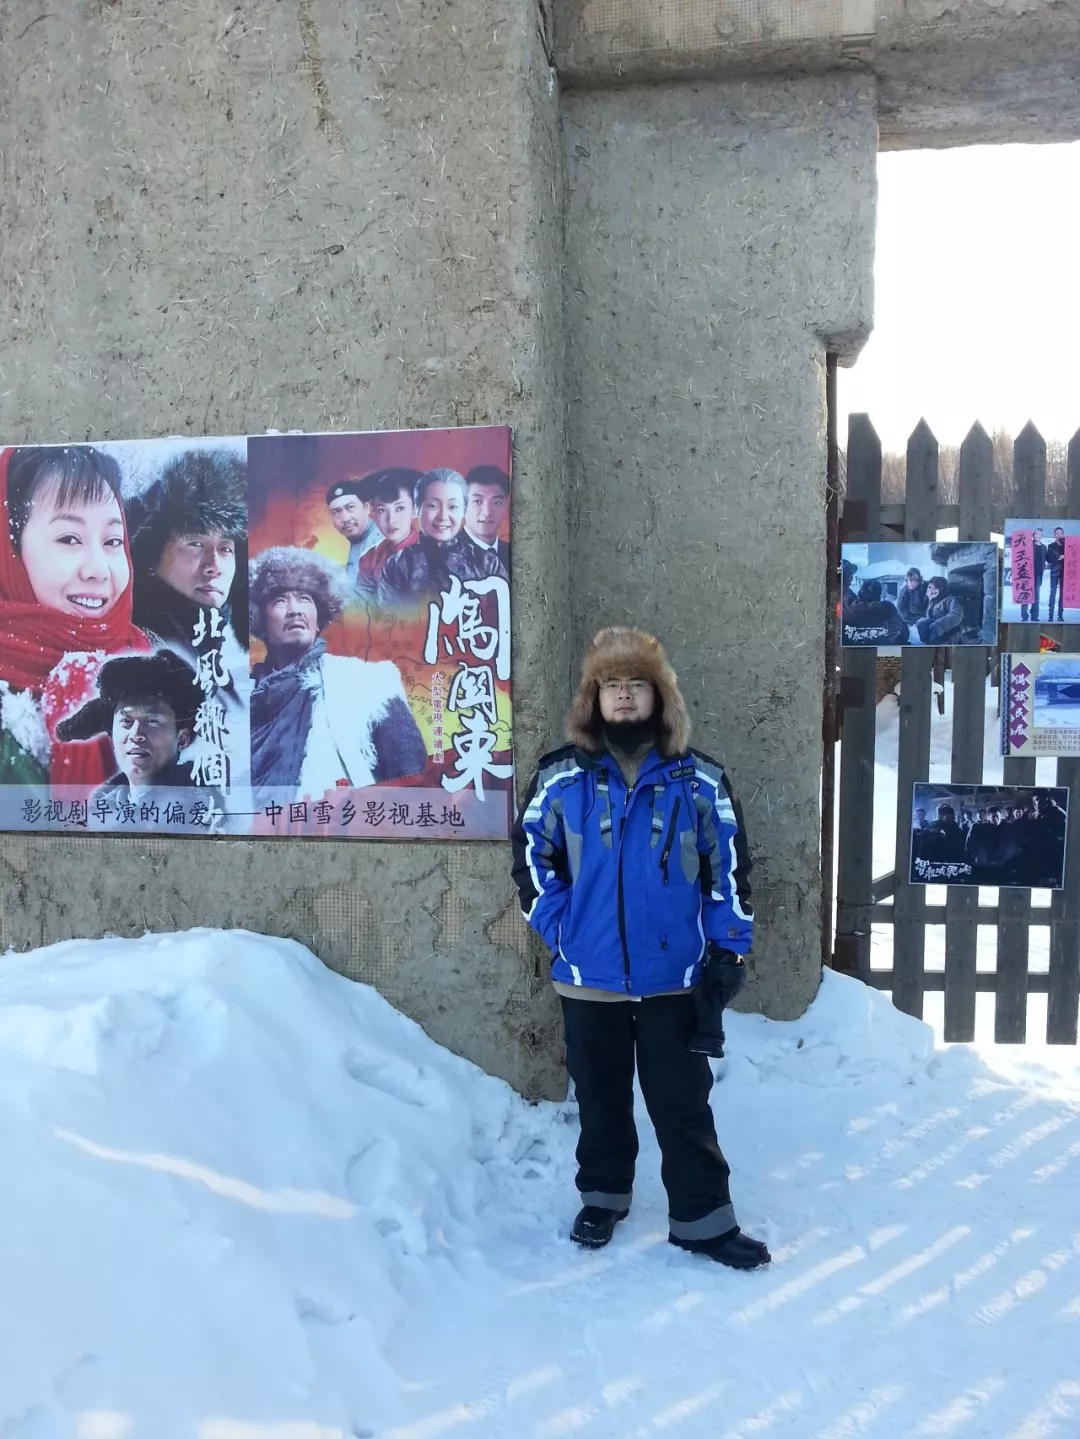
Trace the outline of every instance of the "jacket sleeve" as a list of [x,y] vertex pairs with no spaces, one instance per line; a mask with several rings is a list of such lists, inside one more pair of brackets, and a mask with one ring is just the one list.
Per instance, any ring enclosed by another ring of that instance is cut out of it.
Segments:
[[560,804],[556,798],[564,767],[542,765],[527,792],[512,833],[513,878],[518,890],[522,912],[527,922],[543,939],[553,954],[557,950],[559,927],[570,897],[571,880]]
[[403,695],[391,698],[383,716],[372,726],[372,738],[375,754],[373,777],[375,783],[384,783],[424,772],[427,758],[425,744],[417,723]]
[[722,767],[698,758],[696,801],[702,894],[702,920],[706,939],[741,956],[748,953],[753,944],[753,914],[749,878],[752,865],[740,804]]
[[893,614],[890,618],[889,627],[892,644],[906,645],[909,635],[909,624],[905,620],[896,606],[892,606]]
[[963,610],[959,601],[954,597],[950,595],[947,600],[944,612],[939,616],[934,618],[927,626],[927,638],[932,642],[938,642],[944,637],[954,632],[963,625]]
[[390,557],[385,565],[375,592],[375,602],[377,607],[391,610],[419,606],[420,598],[413,590],[412,581],[412,570],[407,558],[407,550],[401,550]]

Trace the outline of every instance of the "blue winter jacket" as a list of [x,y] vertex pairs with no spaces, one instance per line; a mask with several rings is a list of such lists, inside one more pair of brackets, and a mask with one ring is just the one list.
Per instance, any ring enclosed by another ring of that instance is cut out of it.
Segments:
[[752,945],[753,922],[748,879],[751,865],[740,808],[721,766],[696,750],[675,759],[663,759],[654,748],[646,758],[630,791],[615,760],[607,752],[597,757],[570,745],[543,757],[513,830],[514,876],[525,917],[554,955],[552,977],[568,984],[644,996],[690,987],[698,981],[707,939],[740,955]]

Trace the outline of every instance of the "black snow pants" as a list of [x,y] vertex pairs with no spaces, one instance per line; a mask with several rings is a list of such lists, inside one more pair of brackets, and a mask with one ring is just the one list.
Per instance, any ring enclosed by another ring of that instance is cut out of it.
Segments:
[[670,1233],[680,1239],[710,1239],[737,1226],[729,1191],[729,1167],[718,1145],[709,1098],[713,1079],[707,1057],[687,1050],[698,1021],[690,992],[633,1001],[609,1002],[562,997],[568,1069],[574,1084],[580,1117],[577,1185],[584,1204],[625,1211],[630,1205],[638,1144],[633,1112],[635,1058],[644,1100],[658,1138],[662,1158],[661,1175],[668,1198]]

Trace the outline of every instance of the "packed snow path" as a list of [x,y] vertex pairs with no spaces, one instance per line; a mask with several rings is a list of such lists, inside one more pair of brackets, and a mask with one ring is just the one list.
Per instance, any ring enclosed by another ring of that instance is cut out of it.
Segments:
[[668,1246],[655,1143],[645,1138],[633,1212],[608,1250],[588,1255],[568,1244],[576,1123],[572,1106],[526,1106],[504,1085],[442,1050],[370,990],[338,978],[292,942],[202,931],[180,936],[60,945],[0,962],[0,1120],[5,1160],[0,1199],[0,1436],[4,1439],[478,1439],[482,1436],[850,1439],[853,1435],[1017,1439],[1080,1435],[1080,1070],[1072,1054],[1055,1071],[1018,1060],[1005,1076],[967,1050],[936,1051],[930,1029],[895,1012],[885,997],[830,973],[811,1012],[794,1024],[731,1016],[729,1061],[713,1097],[741,1221],[772,1246],[773,1267],[750,1275],[727,1271]]

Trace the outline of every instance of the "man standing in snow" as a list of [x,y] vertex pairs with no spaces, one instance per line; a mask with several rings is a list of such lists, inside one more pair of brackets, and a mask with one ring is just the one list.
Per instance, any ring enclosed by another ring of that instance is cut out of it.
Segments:
[[1057,609],[1057,622],[1063,622],[1063,586],[1065,551],[1065,532],[1063,527],[1056,527],[1054,531],[1054,539],[1046,548],[1046,565],[1049,571],[1050,582],[1049,605],[1047,617],[1048,622],[1054,622],[1055,602]]
[[1039,620],[1040,596],[1047,560],[1047,547],[1043,542],[1043,530],[1035,527],[1032,531],[1032,552],[1034,571],[1034,599],[1031,605],[1021,605],[1021,619],[1025,622],[1034,622]]
[[660,641],[637,629],[609,628],[595,635],[566,725],[570,744],[544,757],[526,795],[514,832],[514,875],[525,917],[553,952],[552,973],[563,1007],[568,1071],[574,1083],[581,1123],[577,1184],[583,1202],[570,1236],[584,1247],[603,1247],[629,1210],[638,1145],[633,1102],[634,1063],[661,1148],[671,1243],[735,1268],[755,1268],[770,1261],[767,1247],[740,1231],[730,1199],[728,1165],[718,1145],[709,1097],[713,1081],[705,1045],[696,1033],[695,987],[704,984],[708,996],[729,1005],[742,987],[753,931],[748,881],[750,862],[740,808],[719,764],[689,747],[690,718]]

